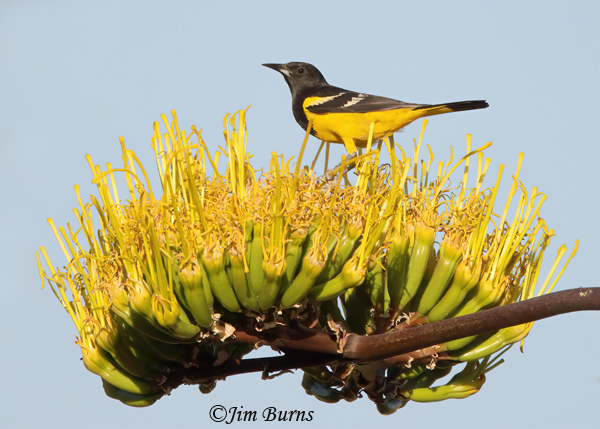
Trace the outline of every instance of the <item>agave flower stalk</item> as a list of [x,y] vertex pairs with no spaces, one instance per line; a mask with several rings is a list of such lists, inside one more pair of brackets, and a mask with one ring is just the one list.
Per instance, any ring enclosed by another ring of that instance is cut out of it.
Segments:
[[[392,138],[374,142],[371,135],[365,152],[356,157],[343,157],[340,164],[319,177],[315,174],[316,156],[311,167],[301,168],[310,129],[310,123],[297,161],[273,152],[269,168],[258,176],[250,163],[245,109],[224,118],[225,145],[212,152],[194,126],[188,134],[179,127],[175,111],[171,122],[162,114],[163,128],[155,122],[152,143],[162,192],[153,189],[141,161],[121,140],[123,166],[118,168],[108,163],[104,171],[87,157],[98,192],[85,204],[76,185],[79,207],[74,210],[78,226],[57,227],[48,220],[67,261],[63,268],[53,266],[44,247],[37,253],[42,285],[47,282],[75,324],[85,367],[102,377],[106,394],[134,407],[150,405],[167,392],[171,375],[193,368],[215,368],[241,358],[258,343],[258,332],[276,333],[281,325],[301,336],[309,332],[314,344],[335,334],[341,352],[347,333],[363,335],[380,334],[468,314],[550,293],[578,247],[558,270],[567,249],[563,246],[541,287],[536,289],[544,254],[554,233],[540,216],[540,209],[546,197],[535,188],[528,190],[518,179],[524,157],[521,153],[509,195],[498,222],[493,219],[503,168],[501,164],[493,187],[483,185],[491,163],[483,153],[490,143],[473,150],[467,136],[467,154],[454,163],[452,148],[449,159],[434,166],[432,149],[428,146],[428,161],[421,159],[425,122],[411,159]],[[354,400],[364,392],[384,414],[391,414],[411,401],[433,401],[470,396],[481,388],[487,372],[499,362],[489,357],[528,335],[533,322],[372,362],[341,362],[322,369],[307,368],[302,384],[308,393],[324,401]],[[302,349],[310,346],[292,335],[270,344]],[[461,363],[465,366],[448,384],[434,389],[430,386]],[[216,376],[195,380],[204,392],[214,389]],[[123,176],[127,198],[120,197],[116,177]],[[461,165],[465,169],[458,184],[450,181]],[[355,178],[348,178],[348,170],[354,170]],[[384,154],[391,162],[381,165]]]

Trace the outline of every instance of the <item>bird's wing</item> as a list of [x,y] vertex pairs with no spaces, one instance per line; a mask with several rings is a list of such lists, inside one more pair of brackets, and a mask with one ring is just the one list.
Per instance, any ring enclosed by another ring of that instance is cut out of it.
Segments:
[[331,113],[362,113],[374,111],[380,111],[393,110],[403,108],[416,108],[424,105],[403,102],[398,100],[372,95],[350,91],[339,88],[329,86],[321,88],[308,96],[305,101],[304,107],[312,113],[318,114]]

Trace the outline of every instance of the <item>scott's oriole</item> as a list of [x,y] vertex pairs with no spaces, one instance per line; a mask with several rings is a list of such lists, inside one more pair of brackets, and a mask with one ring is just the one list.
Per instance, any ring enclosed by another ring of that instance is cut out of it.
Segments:
[[423,117],[458,111],[486,108],[489,104],[484,100],[456,102],[432,105],[408,103],[393,99],[350,91],[329,85],[319,70],[309,63],[292,62],[285,64],[262,64],[281,73],[290,88],[292,99],[292,110],[296,120],[305,131],[311,119],[313,121],[311,133],[318,138],[327,142],[344,144],[349,153],[355,152],[357,147],[366,147],[368,141],[371,125],[374,124],[372,141],[387,137],[417,119]]

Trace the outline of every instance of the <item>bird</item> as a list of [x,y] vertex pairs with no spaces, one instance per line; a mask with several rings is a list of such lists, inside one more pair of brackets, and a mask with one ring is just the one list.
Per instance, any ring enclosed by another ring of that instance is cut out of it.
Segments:
[[419,118],[452,112],[487,108],[489,104],[484,100],[475,100],[436,104],[423,104],[409,103],[389,98],[352,91],[329,85],[322,74],[314,65],[303,62],[290,62],[286,64],[267,63],[262,65],[282,74],[291,91],[293,116],[305,131],[312,120],[311,134],[326,142],[344,144],[349,154],[355,153],[358,147],[363,148],[367,146],[372,126],[373,128],[372,142],[386,138]]

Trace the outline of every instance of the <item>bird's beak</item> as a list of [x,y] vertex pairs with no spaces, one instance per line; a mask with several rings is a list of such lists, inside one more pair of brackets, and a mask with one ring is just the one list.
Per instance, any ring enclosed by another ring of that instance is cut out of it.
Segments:
[[279,72],[288,77],[290,76],[290,73],[285,64],[277,64],[270,63],[266,64],[261,64],[264,66],[272,69]]

